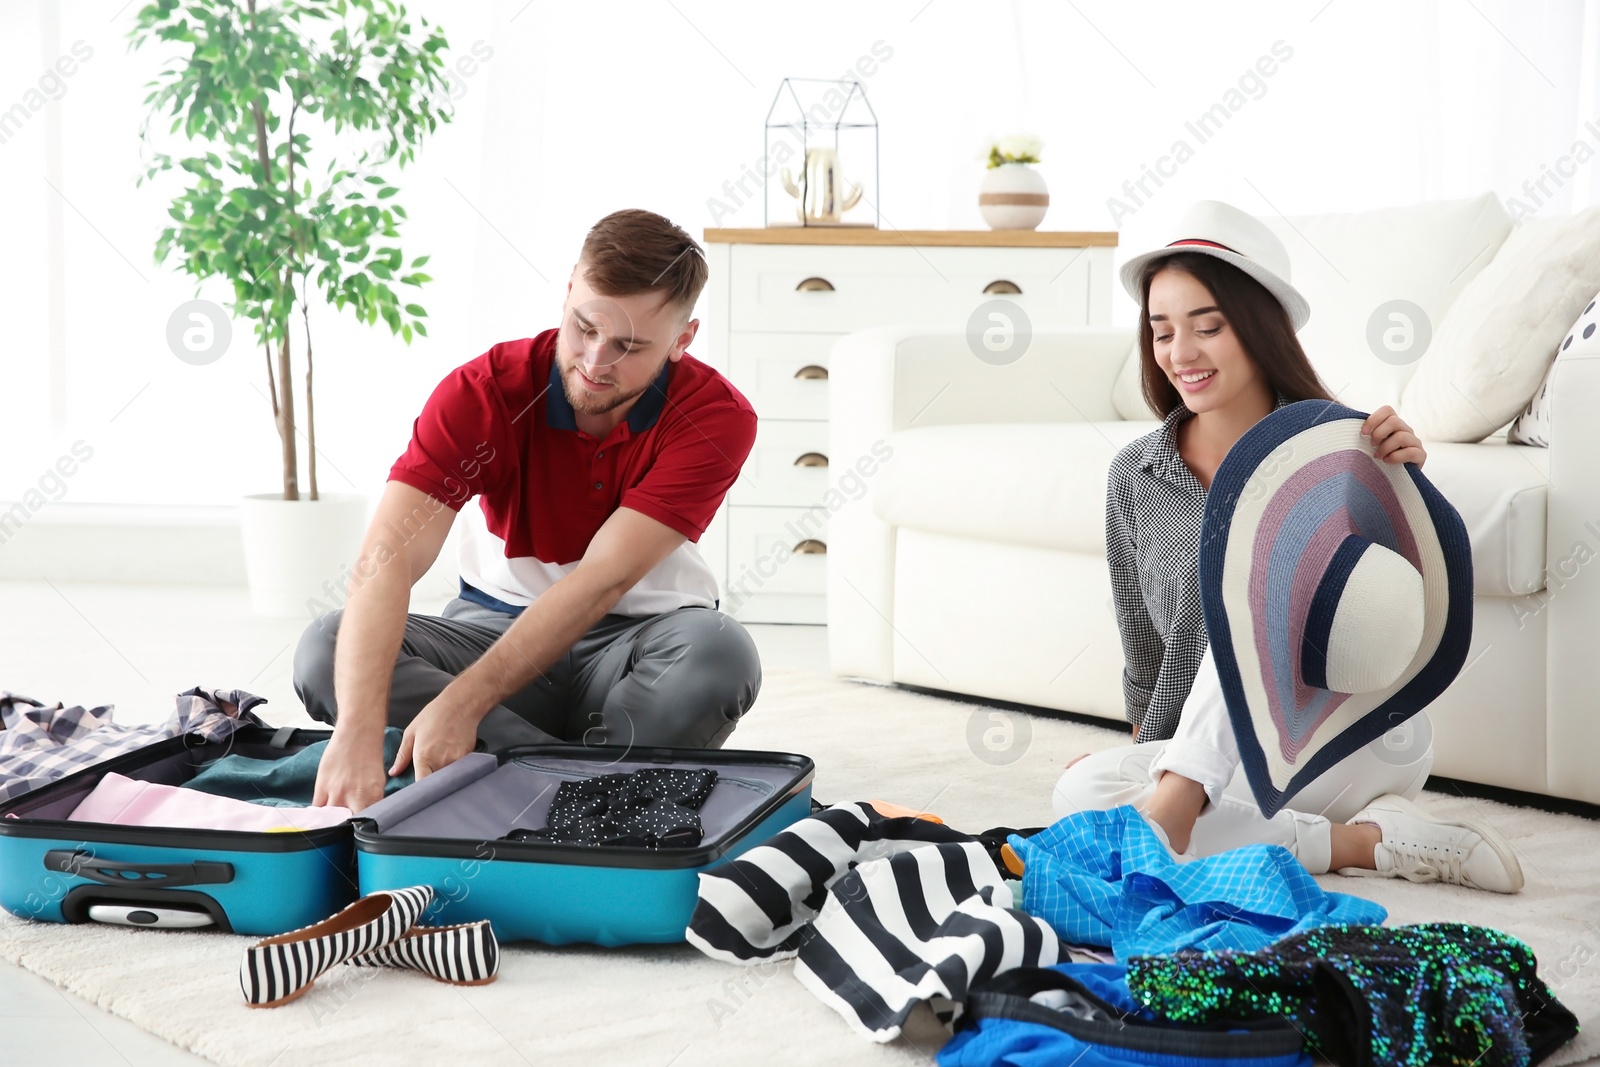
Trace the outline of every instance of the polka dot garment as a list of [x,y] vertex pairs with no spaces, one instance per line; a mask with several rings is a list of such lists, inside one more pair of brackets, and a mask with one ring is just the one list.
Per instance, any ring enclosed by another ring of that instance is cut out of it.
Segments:
[[1550,388],[1559,362],[1574,352],[1587,354],[1600,352],[1600,313],[1596,310],[1600,302],[1600,294],[1591,301],[1566,335],[1555,353],[1554,360],[1539,388],[1523,412],[1510,426],[1507,437],[1509,443],[1548,448],[1550,433]]
[[628,773],[619,773],[563,783],[555,794],[545,831],[523,831],[517,836],[526,840],[547,840],[595,845],[645,847],[695,847],[704,838],[698,811],[717,782],[715,770],[650,768]]

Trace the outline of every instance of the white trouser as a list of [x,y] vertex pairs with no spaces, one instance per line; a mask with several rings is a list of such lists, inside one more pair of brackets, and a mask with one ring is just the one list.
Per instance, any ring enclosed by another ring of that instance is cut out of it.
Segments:
[[1086,756],[1067,769],[1055,787],[1052,805],[1058,818],[1084,810],[1102,810],[1128,804],[1143,810],[1161,774],[1169,770],[1201,784],[1209,801],[1195,824],[1188,853],[1204,857],[1256,842],[1286,846],[1313,874],[1327,873],[1331,864],[1331,820],[1346,822],[1379,795],[1394,793],[1412,799],[1420,792],[1433,764],[1432,731],[1426,712],[1419,713],[1328,770],[1291,798],[1292,807],[1267,818],[1255,801],[1239,757],[1238,747],[1211,651],[1207,647],[1172,739],[1117,747]]

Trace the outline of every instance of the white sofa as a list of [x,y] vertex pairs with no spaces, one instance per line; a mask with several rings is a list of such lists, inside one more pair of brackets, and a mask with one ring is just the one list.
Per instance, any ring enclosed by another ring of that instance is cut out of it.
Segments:
[[[1122,657],[1104,556],[1105,473],[1116,449],[1159,425],[1139,399],[1132,329],[1094,329],[1035,336],[1022,359],[1001,367],[974,357],[964,335],[912,326],[854,333],[837,342],[831,358],[831,456],[869,455],[881,440],[894,450],[871,479],[870,493],[831,518],[828,587],[829,651],[835,673],[1080,713],[1123,722]],[[1476,593],[1473,643],[1465,669],[1430,711],[1435,727],[1435,774],[1600,804],[1600,713],[1600,539],[1600,359],[1563,359],[1554,378],[1550,449],[1508,445],[1502,432],[1478,444],[1431,444],[1424,471],[1461,513],[1472,539]],[[1413,369],[1378,359],[1365,340],[1372,310],[1397,297],[1421,305],[1436,330],[1462,287],[1488,263],[1511,229],[1511,221],[1492,195],[1475,199],[1355,214],[1269,220],[1291,252],[1295,281],[1311,302],[1312,318],[1300,336],[1316,367],[1341,400],[1363,411],[1397,401]]]

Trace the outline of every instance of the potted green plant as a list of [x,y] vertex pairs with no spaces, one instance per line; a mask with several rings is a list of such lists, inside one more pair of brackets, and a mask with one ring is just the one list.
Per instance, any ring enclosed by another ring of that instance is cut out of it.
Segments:
[[[451,117],[444,62],[447,41],[442,31],[390,0],[242,0],[154,0],[140,10],[130,35],[135,49],[160,42],[182,51],[149,85],[149,113],[140,132],[152,156],[140,183],[174,171],[185,183],[167,210],[173,222],[158,235],[155,252],[158,263],[177,255],[182,269],[200,282],[220,277],[232,288],[231,315],[250,322],[265,356],[270,402],[282,456],[282,492],[247,496],[241,503],[241,523],[254,609],[266,614],[296,614],[354,557],[367,519],[362,496],[318,492],[313,383],[312,296],[371,325],[381,321],[406,342],[426,334],[425,309],[396,290],[426,284],[425,255],[406,261],[399,234],[407,215],[386,175],[412,161],[421,142]],[[170,116],[168,134],[186,140],[185,155],[155,151],[151,126]],[[296,348],[304,348],[304,420],[297,419],[293,376]],[[307,483],[303,493],[299,476],[302,433]],[[297,316],[300,338],[290,340]]]

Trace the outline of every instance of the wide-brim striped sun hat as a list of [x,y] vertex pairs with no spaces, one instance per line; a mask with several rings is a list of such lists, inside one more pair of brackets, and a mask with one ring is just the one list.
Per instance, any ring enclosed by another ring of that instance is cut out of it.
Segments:
[[1245,770],[1261,810],[1269,817],[1336,763],[1422,710],[1450,684],[1466,660],[1472,629],[1472,570],[1469,538],[1459,515],[1415,465],[1381,462],[1360,430],[1367,416],[1329,401],[1307,400],[1281,407],[1246,432],[1225,456],[1208,490],[1199,551],[1199,575],[1205,623]]

